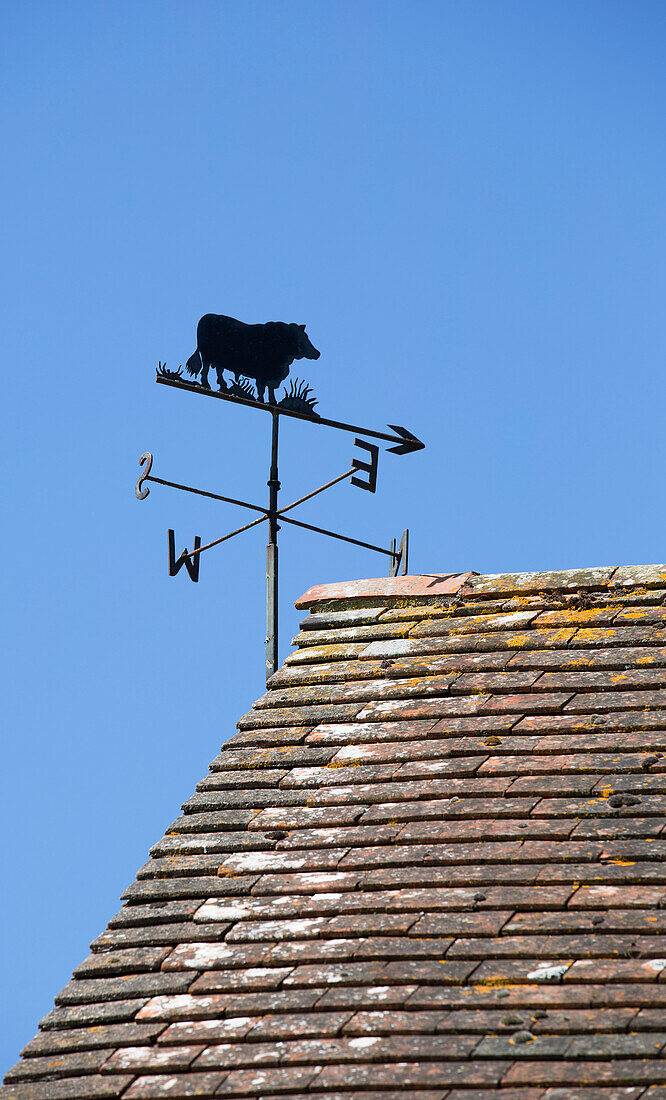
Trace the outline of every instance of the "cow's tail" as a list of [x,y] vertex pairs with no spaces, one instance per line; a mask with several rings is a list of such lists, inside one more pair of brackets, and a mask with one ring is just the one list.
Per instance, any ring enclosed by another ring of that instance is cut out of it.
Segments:
[[202,359],[198,347],[195,352],[189,357],[185,364],[186,368],[190,375],[195,376],[199,375],[202,370]]

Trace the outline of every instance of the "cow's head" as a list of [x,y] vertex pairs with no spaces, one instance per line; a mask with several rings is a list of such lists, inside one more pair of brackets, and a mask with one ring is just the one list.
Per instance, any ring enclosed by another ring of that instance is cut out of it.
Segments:
[[291,324],[290,327],[295,339],[295,346],[296,350],[294,358],[299,359],[305,358],[317,360],[320,356],[320,352],[313,346],[305,332],[306,325]]

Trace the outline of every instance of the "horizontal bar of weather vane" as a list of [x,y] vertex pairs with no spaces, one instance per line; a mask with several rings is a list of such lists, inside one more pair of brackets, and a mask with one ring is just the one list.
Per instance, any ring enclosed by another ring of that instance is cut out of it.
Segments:
[[278,406],[238,397],[203,387],[199,384],[167,378],[157,374],[156,381],[161,384],[193,392],[277,414],[306,421],[313,424],[326,426],[384,440],[399,445],[394,448],[387,448],[398,453],[404,453],[425,448],[425,444],[406,429],[394,425],[390,425],[399,435],[392,435],[363,427],[335,421],[318,416],[312,416]]
[[[288,509],[284,509],[276,514],[285,523],[292,525],[342,541],[386,555],[395,560],[399,560],[401,555],[393,550],[381,547],[344,535],[288,517],[282,514]],[[218,545],[247,530],[258,525],[269,518],[268,513],[254,521],[235,530],[224,536],[198,548],[187,554],[183,553],[184,557],[193,558],[206,550]],[[288,507],[295,507],[298,501]]]
[[236,499],[205,491],[149,475],[143,478],[144,481],[149,481],[195,494],[235,505],[259,512],[268,513],[268,509]]
[[400,554],[394,551],[371,544],[300,521],[294,519],[290,517],[283,517],[285,523],[290,524],[343,541],[384,554],[391,557],[396,560],[399,560]]
[[260,524],[269,518],[269,514],[267,513],[250,523],[239,528],[223,536],[188,553],[183,552],[183,557],[192,559],[206,550],[214,547],[230,539],[236,535],[252,528]]
[[[189,486],[149,475],[144,477],[143,481],[149,481],[223,502],[229,503],[252,510],[264,513],[267,517],[269,513],[268,509],[233,498],[197,489]],[[355,473],[356,467],[352,467],[344,473],[331,480],[318,488],[295,501],[279,511],[278,515],[285,511],[289,510],[317,495]],[[200,551],[206,548],[201,546]],[[244,527],[238,530],[248,529]]]
[[326,483],[283,508],[278,510],[277,515],[279,516],[317,495],[355,473],[357,467],[351,467],[349,470]]
[[[270,518],[270,512],[264,509],[260,509],[253,505],[243,505],[261,511],[265,513],[256,520],[239,528],[232,532],[194,550],[183,556],[193,558],[204,551],[220,544],[236,535],[252,528]],[[352,467],[347,471],[321,486],[315,490],[291,503],[275,513],[277,518],[281,518],[283,514],[353,474],[356,468]],[[174,483],[160,482],[180,488],[188,487],[178,486]],[[376,549],[369,544],[358,543],[372,549]],[[290,522],[296,525],[296,521],[290,520],[285,518],[285,522]],[[216,499],[229,500],[229,498],[220,497]],[[334,537],[345,538],[344,536],[332,536]],[[207,494],[215,498],[214,494]],[[150,478],[155,481],[160,479]]]

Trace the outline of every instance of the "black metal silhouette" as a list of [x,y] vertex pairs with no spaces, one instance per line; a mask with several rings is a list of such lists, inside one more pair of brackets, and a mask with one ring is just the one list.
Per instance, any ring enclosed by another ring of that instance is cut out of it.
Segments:
[[197,552],[201,546],[201,540],[199,536],[195,536],[194,540],[193,553],[196,556],[190,556],[186,547],[182,552],[180,556],[176,560],[175,553],[175,531],[169,528],[168,535],[169,571],[169,576],[176,576],[184,564],[190,577],[193,582],[198,582],[199,576],[200,557]]
[[157,369],[157,375],[161,378],[174,381],[175,380],[183,380],[182,366],[179,366],[176,371],[168,370],[165,363],[159,361]]
[[367,451],[370,455],[370,462],[366,462],[358,458],[354,457],[352,463],[354,469],[367,472],[368,476],[367,481],[355,476],[351,477],[351,484],[374,493],[376,489],[378,466],[379,448],[377,445],[369,443],[361,439],[355,438],[354,445]]
[[271,406],[275,404],[275,390],[288,376],[290,366],[296,358],[319,359],[320,353],[311,343],[305,332],[305,325],[270,322],[262,324],[248,324],[224,315],[207,314],[200,319],[197,328],[197,347],[186,363],[186,370],[194,377],[201,376],[201,386],[209,389],[208,372],[211,367],[216,371],[220,392],[229,389],[223,375],[225,370],[233,374],[237,385],[241,377],[250,378],[256,381],[259,402],[264,402],[266,388]]
[[[426,445],[403,426],[389,425],[393,434],[322,418],[313,408],[317,402],[306,382],[293,379],[279,402],[275,401],[275,387],[284,381],[295,358],[320,358],[305,333],[305,326],[270,322],[264,325],[248,325],[225,316],[207,315],[200,320],[197,332],[198,347],[185,366],[191,375],[201,375],[201,383],[185,380],[180,371],[170,371],[160,361],[156,379],[158,383],[270,412],[272,421],[268,508],[152,476],[153,455],[148,452],[141,456],[140,465],[148,464],[138,479],[135,492],[138,499],[144,500],[150,491],[143,483],[152,482],[239,506],[260,513],[258,518],[204,545],[197,535],[192,551],[184,550],[176,561],[174,532],[169,530],[169,574],[175,576],[184,563],[192,581],[198,581],[200,554],[266,521],[268,528],[268,544],[266,550],[266,674],[268,679],[277,669],[278,589],[278,530],[286,523],[386,555],[390,563],[389,576],[407,573],[408,564],[408,532],[404,531],[398,547],[394,538],[388,549],[292,518],[287,512],[343,480],[350,479],[354,486],[375,493],[380,447],[358,437],[353,443],[364,450],[369,460],[354,457],[348,470],[284,507],[279,507],[278,442],[279,418],[285,416],[393,443],[387,450],[400,455],[423,449]],[[220,390],[212,391],[208,383],[208,369],[216,369]],[[234,382],[228,385],[223,378],[225,369],[234,375]],[[255,399],[250,379],[256,379],[259,400]],[[266,387],[269,392],[269,403],[264,401]]]
[[319,414],[315,411],[314,407],[319,401],[312,396],[312,389],[305,381],[295,378],[290,382],[289,389],[285,388],[285,392],[278,404],[279,408],[303,413],[310,418],[319,418]]
[[241,378],[240,381],[234,381],[228,389],[230,395],[254,401],[256,397],[254,386],[250,380],[246,378]]

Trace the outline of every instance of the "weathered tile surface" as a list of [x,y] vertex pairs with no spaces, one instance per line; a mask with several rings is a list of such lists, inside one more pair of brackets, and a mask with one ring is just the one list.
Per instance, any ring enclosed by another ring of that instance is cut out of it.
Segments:
[[204,1097],[360,1100],[666,1100],[666,566],[489,576],[449,575],[328,586],[309,592],[294,652],[218,755],[123,897],[125,904],[100,935],[7,1077],[0,1100],[87,1100]]

